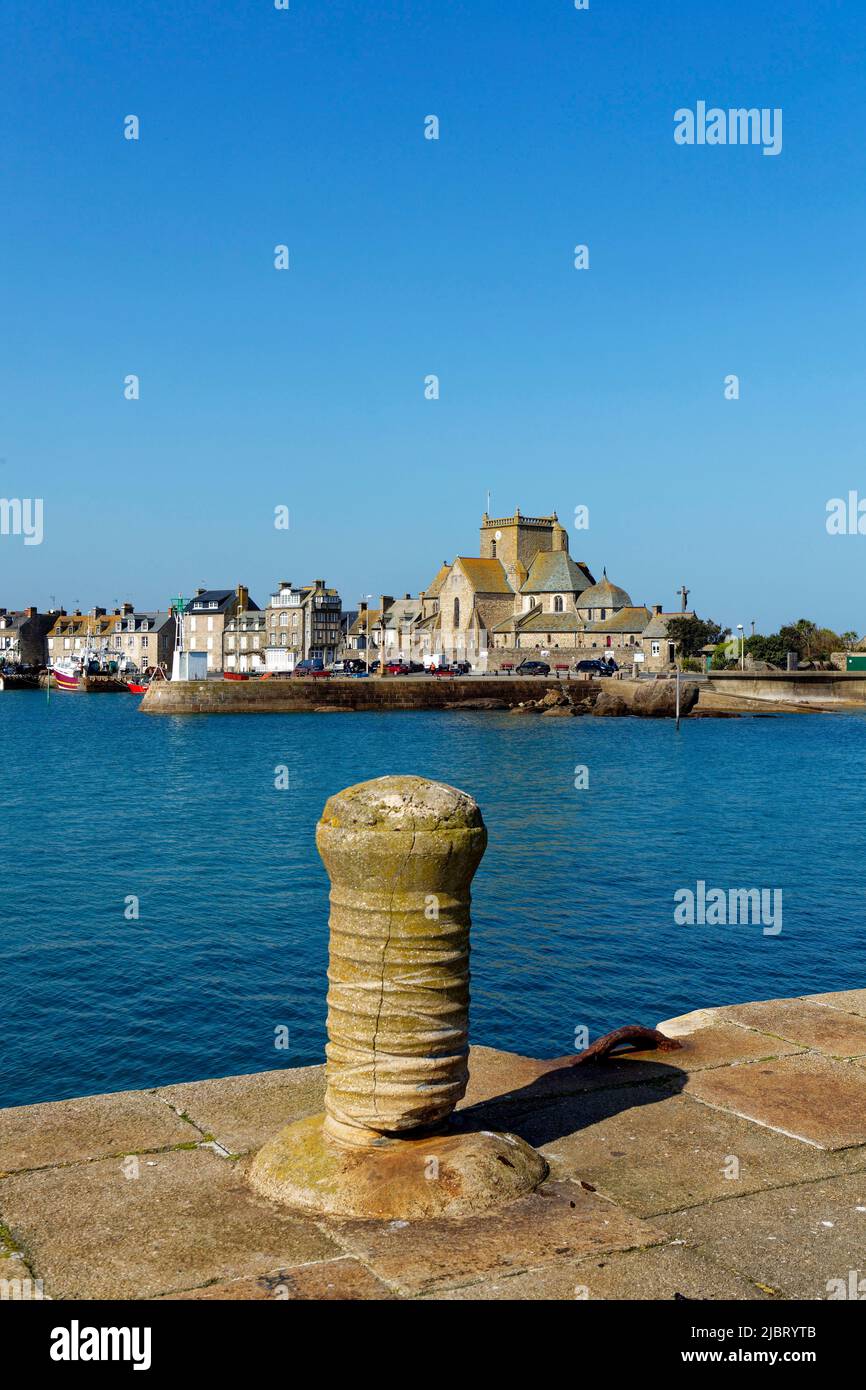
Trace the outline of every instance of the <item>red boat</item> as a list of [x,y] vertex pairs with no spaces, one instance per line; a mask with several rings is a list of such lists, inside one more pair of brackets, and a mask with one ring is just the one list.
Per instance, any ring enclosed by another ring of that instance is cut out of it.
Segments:
[[142,695],[146,693],[151,683],[167,679],[165,673],[160,666],[152,666],[147,668],[143,674],[137,680],[131,679],[125,682],[130,693]]
[[245,681],[249,680],[249,673],[231,672],[224,672],[222,677],[226,680],[237,681]]

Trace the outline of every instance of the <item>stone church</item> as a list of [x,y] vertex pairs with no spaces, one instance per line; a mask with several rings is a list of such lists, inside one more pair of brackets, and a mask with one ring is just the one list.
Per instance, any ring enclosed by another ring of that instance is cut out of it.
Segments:
[[610,581],[605,572],[597,582],[586,563],[570,558],[567,532],[554,513],[545,517],[524,517],[518,509],[511,517],[481,517],[479,556],[457,556],[452,563],[445,561],[420,599],[420,616],[413,635],[422,658],[438,652],[449,659],[464,659],[483,670],[490,659],[500,661],[510,654],[542,654],[550,661],[562,650],[564,661],[583,656],[613,656],[619,664],[638,662],[648,669],[663,667],[672,656],[662,634],[662,609],[633,604],[628,592]]

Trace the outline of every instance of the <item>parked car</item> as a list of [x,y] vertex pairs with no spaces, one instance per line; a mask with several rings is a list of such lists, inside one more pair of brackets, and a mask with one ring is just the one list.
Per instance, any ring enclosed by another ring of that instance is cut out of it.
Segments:
[[316,658],[303,660],[295,666],[292,674],[295,677],[330,678],[332,672],[324,666],[322,659]]
[[613,658],[607,659],[586,659],[579,661],[574,668],[579,673],[587,673],[594,676],[609,676],[619,669]]
[[411,661],[408,664],[408,670],[410,674],[414,674],[423,673],[425,669],[422,663]]
[[459,661],[452,664],[452,670],[455,675],[466,675],[471,673],[471,664],[466,661]]
[[385,668],[387,673],[391,675],[403,675],[408,674],[409,670],[408,665],[399,659],[388,661]]
[[366,673],[366,666],[363,661],[356,659],[349,658],[340,660],[334,662],[330,668],[335,675],[352,675],[362,673]]
[[547,663],[536,660],[525,660],[517,666],[515,674],[523,676],[529,676],[533,675],[546,676],[550,674],[550,667]]

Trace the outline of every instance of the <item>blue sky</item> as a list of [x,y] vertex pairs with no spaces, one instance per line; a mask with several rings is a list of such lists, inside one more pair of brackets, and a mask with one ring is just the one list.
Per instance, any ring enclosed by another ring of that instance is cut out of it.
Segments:
[[[590,510],[590,530],[572,534],[572,553],[643,600],[673,608],[683,580],[700,614],[768,629],[803,614],[840,629],[866,629],[861,583],[866,536],[827,536],[825,503],[856,488],[864,495],[865,8],[832,0],[734,0],[723,5],[595,0],[582,12],[566,0],[295,0],[282,12],[269,0],[140,0],[126,7],[104,0],[6,0],[0,25],[0,174],[4,210],[0,228],[0,497],[44,498],[44,543],[0,535],[0,603],[164,604],[178,589],[246,583],[261,604],[276,579],[327,578],[353,607],[361,594],[418,592],[445,557],[474,552],[488,488],[494,513]],[[755,146],[676,146],[673,111],[697,104],[783,108],[783,152],[768,158]],[[589,244],[590,270],[573,269],[575,244]],[[276,244],[290,246],[291,269],[273,269]],[[124,400],[126,374],[140,376],[141,399]],[[140,117],[140,140],[122,138],[127,114]],[[724,377],[740,376],[740,400],[724,399]],[[424,400],[424,378],[439,375],[440,400]],[[424,140],[426,115],[440,117],[440,140]],[[290,530],[273,528],[277,505],[291,509]]]

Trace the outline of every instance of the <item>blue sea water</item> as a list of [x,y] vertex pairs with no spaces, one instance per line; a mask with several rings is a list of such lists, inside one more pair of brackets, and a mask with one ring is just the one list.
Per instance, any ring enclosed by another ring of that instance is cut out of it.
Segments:
[[[574,1051],[575,1028],[586,1025],[592,1037],[626,1022],[651,1023],[699,1006],[866,985],[866,919],[860,877],[866,857],[863,762],[866,751],[866,714],[685,721],[677,734],[671,721],[524,718],[488,713],[430,712],[342,715],[147,717],[135,697],[14,692],[0,695],[0,801],[3,823],[0,935],[3,1040],[0,1049],[0,1106],[315,1062],[323,1055],[328,927],[327,879],[314,848],[314,826],[328,795],[355,782],[388,773],[418,773],[460,786],[479,800],[491,838],[473,887],[472,1040],[542,1057]],[[783,928],[777,937],[757,926],[677,926],[673,893],[701,879],[711,886],[782,888]],[[277,766],[289,767],[289,790],[274,786]],[[575,789],[576,766],[588,767],[589,787]],[[131,895],[140,901],[138,921],[124,915]],[[289,1029],[289,1049],[274,1047],[281,1027]]]

